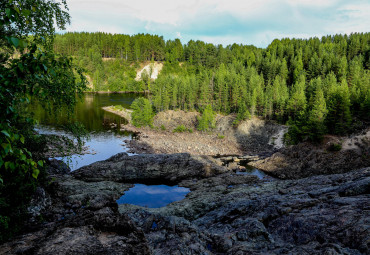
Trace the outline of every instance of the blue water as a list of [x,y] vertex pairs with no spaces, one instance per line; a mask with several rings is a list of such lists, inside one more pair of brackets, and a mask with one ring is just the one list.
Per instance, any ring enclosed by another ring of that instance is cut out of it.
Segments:
[[253,168],[255,169],[247,169],[244,171],[236,171],[236,174],[239,175],[252,175],[256,176],[260,179],[262,180],[263,179],[267,177],[267,175],[261,171],[257,169]]
[[80,101],[76,105],[74,114],[69,116],[62,112],[55,116],[44,109],[42,105],[35,102],[30,107],[29,111],[33,113],[35,119],[41,124],[35,129],[41,134],[52,134],[63,135],[73,138],[60,129],[61,124],[66,124],[70,118],[81,123],[89,133],[90,139],[85,144],[88,148],[90,154],[80,155],[74,155],[67,157],[58,157],[55,159],[61,159],[70,166],[71,170],[75,170],[81,167],[101,160],[105,160],[114,155],[121,152],[129,151],[123,141],[132,139],[132,134],[127,132],[120,131],[121,124],[127,123],[127,121],[119,116],[109,112],[104,111],[101,107],[112,105],[121,105],[126,108],[129,108],[132,101],[140,95],[134,94],[95,94],[85,93]]
[[131,204],[141,206],[143,207],[156,208],[164,207],[170,203],[181,200],[185,198],[186,194],[190,192],[190,189],[182,187],[176,186],[159,185],[155,185],[135,184],[135,186],[127,191],[121,198],[117,200],[117,204]]
[[[98,161],[105,160],[118,153],[124,152],[128,153],[128,149],[124,143],[123,140],[131,139],[131,135],[127,135],[119,134],[112,132],[102,132],[98,133],[90,133],[90,138],[85,142],[84,146],[88,146],[88,154],[80,155],[75,154],[70,156],[62,157],[55,157],[55,158],[63,161],[68,164],[72,171],[82,167]],[[70,138],[74,138],[67,134],[63,131],[55,129],[51,127],[45,126],[39,126],[35,129],[41,134],[49,134],[64,135]],[[132,155],[131,152],[127,154]]]

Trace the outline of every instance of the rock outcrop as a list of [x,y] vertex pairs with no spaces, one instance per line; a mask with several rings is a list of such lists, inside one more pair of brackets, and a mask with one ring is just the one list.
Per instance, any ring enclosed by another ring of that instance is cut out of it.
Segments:
[[302,143],[297,145],[284,148],[274,154],[270,157],[257,161],[251,162],[251,165],[281,179],[297,179],[315,175],[343,173],[364,167],[370,166],[370,140],[364,140],[357,148],[343,149],[339,151],[331,151],[327,148],[320,147],[307,143]]
[[129,156],[125,153],[120,153],[105,161],[98,162],[81,168],[71,173],[75,178],[90,182],[108,180],[117,182],[130,183],[140,182],[143,183],[172,183],[191,178],[203,178],[223,173],[229,170],[222,166],[220,161],[208,156],[197,156],[184,153],[180,154],[144,154],[133,156]]
[[[370,218],[370,167],[346,173],[314,176],[296,180],[260,180],[255,176],[239,175],[221,166],[208,157],[195,157],[184,154],[172,155],[142,155],[129,158],[122,153],[106,161],[98,162],[69,174],[54,165],[49,186],[44,189],[47,194],[33,201],[43,205],[35,219],[40,219],[30,223],[26,233],[13,240],[0,246],[0,254],[210,254],[354,254],[369,254]],[[128,204],[117,205],[116,200],[138,180],[150,180],[151,175],[156,180],[177,181],[179,186],[189,187],[191,191],[183,200],[175,202],[161,208],[146,208]],[[51,202],[43,203],[43,197]]]

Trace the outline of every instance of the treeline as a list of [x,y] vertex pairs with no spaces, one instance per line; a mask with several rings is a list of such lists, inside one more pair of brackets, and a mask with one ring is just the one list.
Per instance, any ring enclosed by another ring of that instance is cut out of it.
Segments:
[[[291,125],[290,139],[294,141],[307,139],[316,140],[326,133],[343,134],[364,126],[370,119],[370,33],[359,33],[348,35],[325,36],[321,38],[274,40],[266,49],[234,44],[226,47],[209,44],[199,41],[189,41],[186,45],[182,45],[179,40],[164,41],[162,37],[141,34],[133,36],[96,33],[69,33],[56,38],[55,49],[64,49],[68,53],[80,56],[80,59],[93,59],[92,52],[96,55],[96,62],[103,57],[113,57],[129,70],[133,67],[132,62],[149,60],[165,62],[164,70],[156,81],[142,81],[130,87],[140,90],[149,89],[154,107],[158,111],[169,109],[202,110],[209,104],[214,110],[225,114],[237,113],[238,119],[244,119],[251,115],[259,116]],[[60,45],[63,38],[64,46]]]

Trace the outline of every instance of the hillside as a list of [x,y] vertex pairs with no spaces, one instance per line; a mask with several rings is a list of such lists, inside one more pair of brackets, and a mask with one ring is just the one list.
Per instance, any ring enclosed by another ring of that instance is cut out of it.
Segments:
[[[249,116],[257,116],[269,120],[274,120],[292,127],[287,137],[290,143],[301,141],[320,141],[324,134],[344,135],[367,127],[370,120],[370,33],[328,36],[320,38],[275,40],[265,49],[257,48],[253,46],[235,44],[224,47],[198,41],[190,41],[183,46],[179,40],[166,41],[160,36],[139,34],[132,36],[95,33],[68,33],[56,37],[54,49],[62,53],[75,55],[75,62],[86,70],[93,83],[92,91],[126,91],[149,92],[151,101],[156,112],[179,109],[186,111],[195,110],[201,112],[207,105],[211,105],[214,111],[224,114],[236,113],[241,121]],[[151,65],[154,69],[149,79]]]

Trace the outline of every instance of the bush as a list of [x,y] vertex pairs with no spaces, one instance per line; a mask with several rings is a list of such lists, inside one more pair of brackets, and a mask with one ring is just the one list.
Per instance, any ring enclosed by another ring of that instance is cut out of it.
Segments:
[[179,132],[179,133],[187,131],[187,128],[183,125],[179,125],[181,126],[177,126],[173,131],[175,134],[175,132]]
[[125,108],[121,105],[117,105],[113,106],[113,109],[117,111],[123,111],[124,109]]
[[224,139],[226,137],[224,135],[218,134],[217,137],[219,139]]
[[212,109],[212,105],[208,105],[204,110],[201,117],[199,118],[198,119],[198,130],[203,131],[207,131],[210,129],[216,128],[215,127],[215,114]]
[[153,120],[154,115],[151,102],[147,99],[142,97],[138,98],[132,103],[131,108],[133,111],[131,115],[132,117],[132,121],[133,125],[137,127],[148,126],[152,126]]
[[181,132],[186,132],[193,133],[193,130],[191,128],[187,128],[183,125],[180,125],[176,127],[173,131],[174,133],[176,132],[183,133]]
[[161,125],[160,128],[163,132],[164,131],[166,130],[166,127],[163,125]]

